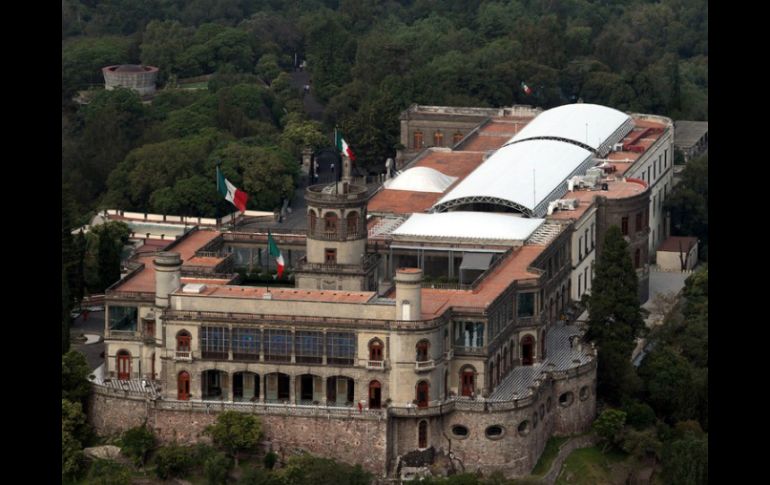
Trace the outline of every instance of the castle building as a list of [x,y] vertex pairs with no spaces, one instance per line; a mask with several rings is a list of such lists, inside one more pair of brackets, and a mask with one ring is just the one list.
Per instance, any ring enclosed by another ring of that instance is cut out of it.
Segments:
[[157,67],[131,64],[105,66],[102,70],[105,81],[105,89],[110,90],[120,87],[132,89],[142,96],[149,96],[154,94],[156,90],[156,81],[159,70]]
[[[424,147],[400,164],[400,171],[375,190],[351,182],[349,162],[341,181],[307,187],[307,231],[304,235],[274,232],[280,248],[293,251],[294,287],[241,286],[232,268],[242,263],[266,265],[267,231],[242,232],[195,228],[158,251],[137,255],[134,271],[106,291],[105,371],[94,380],[92,422],[100,432],[114,432],[147,421],[164,441],[197,441],[219,411],[230,409],[259,414],[273,447],[281,454],[299,448],[363,466],[381,476],[399,477],[414,468],[442,461],[461,468],[521,476],[531,472],[551,436],[587,431],[596,413],[596,353],[582,341],[574,303],[591,290],[592,270],[608,226],[621,226],[640,278],[640,301],[647,298],[651,192],[666,173],[645,179],[630,176],[656,164],[658,152],[671,154],[671,120],[643,115],[629,115],[601,106],[576,103],[543,112],[524,107],[479,112],[478,122],[451,146]],[[430,116],[438,116],[443,131],[454,109],[412,106],[408,111],[423,132],[431,131]],[[404,116],[401,136],[412,137],[414,128]]]

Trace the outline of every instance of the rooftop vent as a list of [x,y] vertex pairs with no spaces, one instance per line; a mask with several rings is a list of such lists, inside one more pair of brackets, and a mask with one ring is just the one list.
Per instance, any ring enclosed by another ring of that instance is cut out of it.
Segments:
[[186,284],[182,290],[183,293],[200,294],[205,291],[207,287],[205,284],[196,283]]

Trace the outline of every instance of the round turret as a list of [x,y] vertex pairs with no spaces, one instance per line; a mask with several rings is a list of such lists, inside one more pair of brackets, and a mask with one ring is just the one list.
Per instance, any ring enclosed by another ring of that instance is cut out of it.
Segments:
[[166,308],[168,305],[168,295],[179,288],[181,285],[181,267],[182,263],[180,254],[172,252],[160,252],[154,260],[155,276],[155,285],[156,293],[155,302],[157,307]]

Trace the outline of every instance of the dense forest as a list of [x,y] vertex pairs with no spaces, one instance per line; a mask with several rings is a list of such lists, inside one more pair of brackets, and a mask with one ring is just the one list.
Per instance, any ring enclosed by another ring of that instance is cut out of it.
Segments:
[[[216,193],[213,167],[220,160],[226,177],[250,194],[249,208],[272,210],[291,192],[297,177],[297,161],[302,146],[327,146],[334,126],[341,128],[363,167],[377,167],[398,148],[398,114],[410,104],[485,106],[527,104],[547,108],[579,100],[603,104],[623,110],[661,114],[677,119],[708,120],[708,6],[706,0],[521,0],[499,1],[438,0],[148,0],[124,1],[62,0],[62,155],[63,193],[73,221],[83,223],[96,208],[109,208],[207,216],[223,215],[229,209]],[[102,66],[139,62],[160,67],[158,96],[148,105],[128,90],[103,91]],[[306,58],[314,95],[326,107],[321,122],[310,121],[302,110],[302,92],[290,86],[290,73]],[[202,90],[181,89],[180,80],[213,74]],[[78,105],[72,97],[91,88],[91,103]],[[520,87],[523,82],[533,90],[528,94]]]

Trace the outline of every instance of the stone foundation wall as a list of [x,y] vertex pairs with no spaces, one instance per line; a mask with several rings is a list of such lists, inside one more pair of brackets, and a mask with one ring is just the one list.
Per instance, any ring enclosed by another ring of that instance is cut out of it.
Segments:
[[[333,458],[346,463],[357,464],[378,476],[382,476],[386,468],[386,448],[387,420],[365,415],[346,417],[335,417],[320,414],[316,416],[292,415],[289,410],[286,414],[259,414],[265,438],[271,442],[273,450],[283,458],[287,458],[301,450],[323,457]],[[205,428],[216,421],[217,414],[223,409],[213,403],[208,410],[194,409],[165,409],[168,403],[150,401],[136,396],[121,396],[96,390],[92,393],[89,420],[99,435],[113,435],[147,422],[162,443],[175,442],[189,444],[211,441],[204,433]]]

